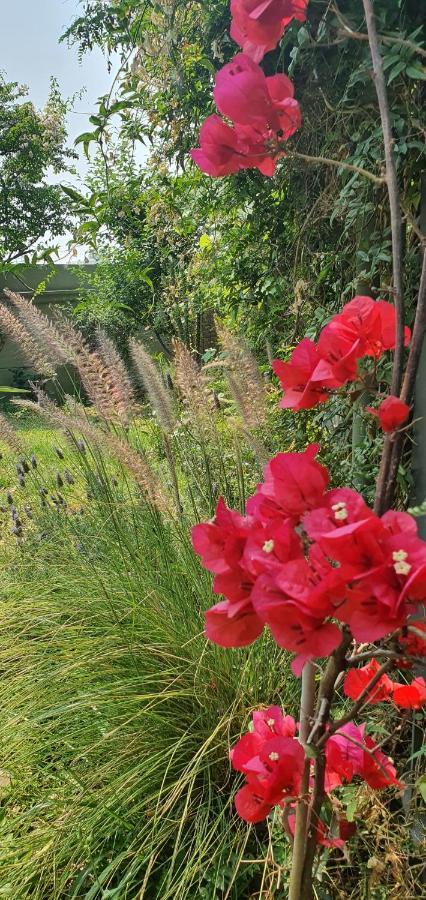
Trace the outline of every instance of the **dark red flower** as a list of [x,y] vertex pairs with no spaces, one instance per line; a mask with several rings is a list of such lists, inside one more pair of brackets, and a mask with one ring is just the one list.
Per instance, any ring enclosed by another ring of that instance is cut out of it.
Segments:
[[[380,668],[379,664],[374,658],[363,667],[358,669],[354,668],[350,669],[345,678],[343,689],[345,695],[356,701],[369,684]],[[387,700],[391,697],[394,685],[390,678],[385,673],[367,695],[365,700],[373,704]]]
[[381,430],[386,433],[393,432],[407,421],[411,408],[397,397],[391,395],[382,401],[378,408],[367,407],[367,412],[377,417]]
[[418,677],[409,685],[401,685],[394,683],[394,688],[392,696],[393,701],[398,707],[410,709],[420,709],[426,702],[426,683],[424,677]]
[[[398,637],[398,643],[403,653],[407,654],[407,656],[420,657],[426,656],[426,622],[421,620],[417,620],[408,622],[421,634],[415,634],[409,630]],[[397,661],[399,667],[410,667],[412,662],[401,659]],[[423,633],[423,637],[419,636]]]
[[381,789],[393,785],[400,787],[404,786],[396,779],[396,770],[391,761],[386,755],[382,753],[371,738],[367,736],[365,739],[365,748],[362,768],[359,774],[364,778],[368,785],[374,789]]
[[231,7],[232,21],[230,34],[233,40],[243,48],[244,52],[248,54],[257,62],[261,60],[266,52],[273,49],[281,38],[287,25],[293,18],[301,21],[305,20],[308,0],[231,0]]

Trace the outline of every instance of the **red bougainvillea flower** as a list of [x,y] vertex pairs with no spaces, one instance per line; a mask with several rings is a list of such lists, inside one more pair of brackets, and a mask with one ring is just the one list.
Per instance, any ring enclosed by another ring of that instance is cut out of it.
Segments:
[[[417,620],[408,623],[415,627],[417,634],[407,630],[406,634],[403,634],[398,637],[398,643],[403,653],[413,657],[421,657],[426,656],[426,621]],[[406,668],[411,666],[412,664],[409,660],[399,659],[397,664],[399,668]]]
[[380,520],[376,515],[333,530],[319,537],[318,542],[324,552],[334,560],[352,568],[352,588],[344,605],[339,608],[338,618],[350,625],[357,640],[372,641],[384,636],[405,623],[415,604],[426,596],[426,544],[417,537],[415,520],[407,514],[389,511]]
[[[343,849],[345,842],[356,833],[356,825],[343,818],[339,818],[338,823],[338,835],[333,835],[326,823],[321,819],[318,820],[316,831],[316,844],[330,848],[336,848]],[[296,816],[292,814],[287,817],[288,825],[291,833],[294,837]]]
[[201,557],[204,568],[216,574],[227,572],[238,564],[241,558],[249,532],[250,526],[249,520],[226,506],[224,499],[220,498],[217,505],[215,516],[211,521],[197,525],[192,528],[192,542],[195,552]]
[[320,539],[322,535],[334,530],[374,516],[373,512],[367,505],[359,493],[349,488],[340,488],[330,490],[324,495],[323,504],[309,512],[303,517],[303,526],[309,538],[313,541]]
[[225,600],[209,609],[205,615],[205,635],[212,642],[226,648],[242,647],[250,645],[260,636],[264,626],[255,613],[250,603],[238,611],[234,611],[232,604]]
[[420,709],[426,702],[426,683],[424,677],[418,677],[409,685],[396,685],[394,682],[394,688],[392,696],[393,702],[399,707],[403,708]]
[[257,579],[252,592],[252,603],[258,618],[269,626],[274,639],[278,645],[296,654],[292,664],[292,670],[295,675],[299,676],[307,660],[319,657],[327,656],[339,645],[341,638],[340,629],[334,624],[330,622],[324,622],[322,615],[316,616],[305,611],[302,603],[292,599],[283,591],[279,588],[276,582],[271,576],[263,575]]
[[308,0],[231,0],[231,8],[232,20],[230,33],[233,40],[243,48],[244,52],[248,54],[257,62],[261,60],[266,52],[273,49],[281,38],[287,25],[293,18],[305,22]]
[[302,557],[302,547],[300,538],[296,533],[290,519],[273,519],[266,524],[255,522],[251,529],[245,545],[242,562],[245,569],[253,576],[279,569],[283,563]]
[[[219,70],[215,78],[214,98],[219,111],[237,125],[254,128],[258,137],[262,134],[265,141],[275,136],[282,140],[286,140],[300,127],[301,121],[300,108],[294,97],[294,88],[289,78],[282,73],[267,78],[261,68],[246,54],[240,53],[234,59]],[[254,138],[253,132],[247,133]]]
[[[272,366],[273,370],[279,379],[285,394],[279,404],[281,408],[289,408],[295,410],[308,409],[329,399],[329,393],[319,381],[312,380],[321,358],[315,343],[308,338],[304,338],[297,346],[291,356],[289,362],[274,360]],[[341,385],[337,382],[330,386],[336,388]]]
[[[375,301],[371,297],[356,296],[322,329],[317,344],[306,338],[296,347],[288,363],[276,360],[273,365],[274,371],[280,379],[285,393],[280,405],[295,410],[312,407],[328,398],[329,392],[357,378],[357,361],[365,356],[372,356],[378,359],[386,350],[395,349],[396,331],[395,307],[383,300]],[[410,330],[405,328],[405,344],[410,340]]]
[[238,814],[247,822],[258,822],[265,818],[274,806],[283,803],[286,798],[295,796],[299,793],[304,764],[304,751],[299,742],[292,736],[273,735],[265,738],[255,731],[242,737],[230,754],[233,768],[246,776],[247,784],[236,794],[235,804]]
[[[351,668],[347,674],[344,683],[343,690],[346,696],[356,701],[369,684],[380,668],[379,664],[374,658],[365,666],[359,669]],[[366,702],[373,704],[388,700],[392,695],[394,684],[388,676],[384,674],[367,695]]]
[[312,444],[304,452],[281,453],[272,458],[265,468],[264,482],[257,487],[257,493],[247,503],[247,512],[259,521],[266,522],[273,518],[282,517],[300,518],[302,514],[320,504],[323,495],[328,483],[329,477],[327,469],[314,459],[320,449],[318,445]]
[[391,761],[387,756],[380,751],[371,738],[368,735],[365,739],[365,748],[362,768],[359,774],[364,778],[368,785],[374,789],[381,789],[393,785],[401,788],[403,786],[396,777],[396,770]]
[[367,412],[377,417],[381,430],[386,433],[393,432],[407,421],[410,411],[410,407],[402,401],[396,396],[390,395],[383,401],[377,409],[367,407]]

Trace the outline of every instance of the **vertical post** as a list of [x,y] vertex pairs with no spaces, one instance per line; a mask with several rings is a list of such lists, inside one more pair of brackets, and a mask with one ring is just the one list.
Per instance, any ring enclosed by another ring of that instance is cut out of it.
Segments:
[[[300,798],[297,804],[295,829],[291,870],[288,900],[301,900],[301,889],[306,849],[306,841],[308,824],[309,800],[310,758],[305,755],[305,765],[301,783]],[[301,744],[306,745],[311,727],[314,712],[315,692],[314,667],[309,661],[304,667],[302,673],[302,681],[300,715],[300,727],[299,731]]]

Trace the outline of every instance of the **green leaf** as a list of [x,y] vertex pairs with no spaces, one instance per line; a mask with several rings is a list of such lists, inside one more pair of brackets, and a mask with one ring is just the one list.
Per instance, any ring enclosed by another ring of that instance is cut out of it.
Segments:
[[407,67],[406,72],[407,76],[411,78],[411,79],[415,79],[426,80],[426,68],[414,65]]
[[421,795],[424,803],[426,803],[426,775],[424,775],[420,777],[420,778],[416,783],[416,787],[419,792]]
[[14,393],[12,394],[21,393],[31,393],[31,391],[24,389],[20,389],[7,386],[0,386],[0,393]]

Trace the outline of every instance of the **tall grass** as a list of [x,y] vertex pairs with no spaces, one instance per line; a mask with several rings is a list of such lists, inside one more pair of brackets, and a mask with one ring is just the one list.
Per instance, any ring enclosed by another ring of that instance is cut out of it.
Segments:
[[[295,689],[286,658],[266,637],[247,651],[226,652],[204,641],[202,611],[211,604],[210,579],[198,564],[189,543],[189,521],[187,517],[164,519],[153,506],[139,498],[124,469],[100,449],[87,445],[84,453],[65,445],[63,462],[76,476],[64,511],[51,504],[39,511],[13,561],[1,574],[0,664],[4,675],[0,681],[0,765],[3,777],[2,851],[0,855],[0,896],[49,900],[57,898],[238,898],[261,889],[269,838],[267,829],[251,830],[235,819],[231,799],[236,785],[227,760],[228,748],[246,725],[253,706],[283,700],[294,713]],[[56,466],[52,447],[59,440],[51,434],[50,449],[39,463],[35,477],[46,480]],[[13,469],[12,457],[2,461]]]

